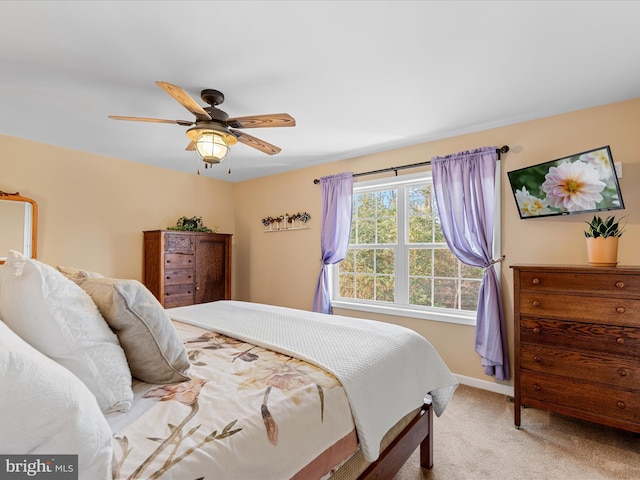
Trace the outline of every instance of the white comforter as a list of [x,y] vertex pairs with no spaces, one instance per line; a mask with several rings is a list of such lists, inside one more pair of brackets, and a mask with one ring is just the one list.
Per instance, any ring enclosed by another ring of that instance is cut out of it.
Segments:
[[334,315],[328,315],[281,307],[234,301],[219,301],[211,303],[167,309],[169,316],[176,320],[212,329],[226,335],[296,357],[316,365],[332,373],[341,381],[349,399],[363,454],[369,462],[378,458],[380,442],[385,433],[406,414],[422,405],[429,394],[432,398],[435,414],[440,416],[458,383],[431,344],[422,336],[410,329],[387,323]]

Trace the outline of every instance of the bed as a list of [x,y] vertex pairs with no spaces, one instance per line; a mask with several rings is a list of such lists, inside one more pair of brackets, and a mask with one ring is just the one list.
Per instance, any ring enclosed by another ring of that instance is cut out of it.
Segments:
[[[40,453],[55,444],[56,453],[78,453],[80,478],[193,480],[200,479],[321,479],[390,478],[419,446],[423,468],[433,466],[433,414],[441,415],[458,383],[429,342],[409,329],[385,323],[246,302],[222,301],[164,310],[143,285],[133,280],[108,279],[96,274],[75,269],[55,268],[10,254],[6,267],[0,267],[0,317],[17,335],[15,340],[0,331],[0,347],[21,352],[32,346],[31,358],[52,377],[76,393],[63,404],[44,409],[42,386],[35,386],[27,396],[23,390],[18,407],[0,395],[2,411],[34,409],[25,398],[35,402],[44,413],[52,411],[69,426],[68,439],[51,443],[57,428],[41,418],[34,426],[49,436],[34,447],[24,442],[0,442],[0,449],[12,444],[10,453]],[[53,335],[76,335],[72,353],[51,350]],[[24,385],[29,383],[20,375],[21,364],[0,358],[1,373],[9,372]],[[82,361],[95,363],[104,376],[96,381],[95,372],[71,357],[83,349],[89,352]],[[98,338],[81,344],[88,332],[76,332],[101,322]],[[37,288],[29,290],[17,280],[31,276],[38,278]],[[50,314],[58,330],[41,328],[46,313]],[[86,401],[88,389],[95,398],[94,404]],[[40,305],[33,300],[44,290]],[[13,435],[21,435],[14,424]]]

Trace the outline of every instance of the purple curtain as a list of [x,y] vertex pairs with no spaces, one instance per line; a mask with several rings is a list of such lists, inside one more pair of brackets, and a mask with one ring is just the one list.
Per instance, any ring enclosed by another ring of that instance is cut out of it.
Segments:
[[493,260],[492,256],[495,198],[496,147],[485,147],[474,150],[432,159],[432,168],[434,191],[441,225],[448,247],[459,260],[468,265],[484,268],[478,301],[476,333],[476,351],[480,354],[486,374],[500,380],[508,380],[510,376],[504,316],[498,278],[493,265],[502,259]]
[[321,246],[322,264],[315,291],[312,311],[331,314],[328,265],[337,263],[343,260],[348,250],[351,228],[352,215],[353,179],[353,173],[342,173],[336,175],[321,177],[320,182],[322,197]]

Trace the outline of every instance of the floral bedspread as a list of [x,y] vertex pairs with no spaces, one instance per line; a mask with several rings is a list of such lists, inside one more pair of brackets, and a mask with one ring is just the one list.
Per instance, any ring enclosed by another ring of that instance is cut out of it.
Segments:
[[321,369],[303,361],[191,325],[173,322],[183,339],[191,362],[191,382],[160,386],[139,382],[134,385],[135,400],[132,409],[125,414],[110,414],[107,418],[113,430],[114,454],[113,479],[248,480],[290,479],[330,447],[347,443],[339,454],[342,460],[356,451],[354,441],[344,442],[345,438],[356,437],[348,400],[342,387],[335,377]]

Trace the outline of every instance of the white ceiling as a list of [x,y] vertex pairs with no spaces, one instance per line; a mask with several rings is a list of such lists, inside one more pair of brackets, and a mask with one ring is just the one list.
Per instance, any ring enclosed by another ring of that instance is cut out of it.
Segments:
[[[201,169],[202,174],[234,182],[617,101],[640,97],[640,2],[632,1],[79,1],[4,1],[0,1],[0,133],[191,173]],[[179,85],[201,104],[200,91],[206,88],[220,89],[227,98],[221,107],[232,117],[285,112],[296,118],[297,127],[246,130],[250,134],[282,148],[281,154],[269,156],[240,143],[232,148],[230,175],[226,163],[204,171],[194,152],[186,152],[186,127],[166,124],[114,121],[106,116],[115,115],[191,120],[194,116],[155,84],[157,80]]]

